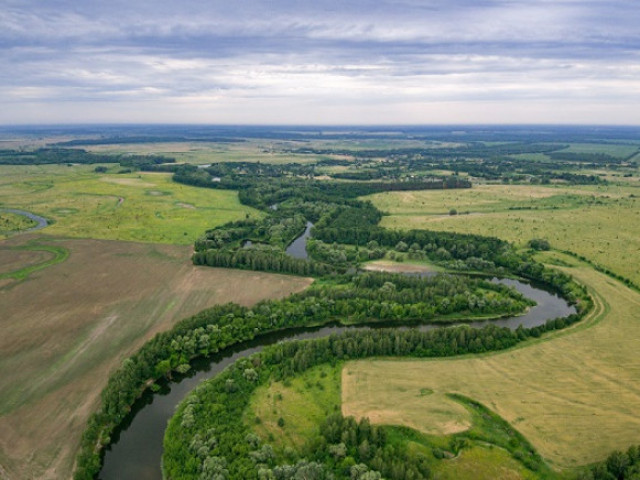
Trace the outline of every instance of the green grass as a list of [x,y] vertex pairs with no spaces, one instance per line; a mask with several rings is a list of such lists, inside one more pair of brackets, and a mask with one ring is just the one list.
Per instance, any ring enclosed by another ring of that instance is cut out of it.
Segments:
[[571,143],[568,148],[557,151],[560,152],[582,153],[595,154],[607,154],[615,157],[624,158],[628,157],[638,151],[638,145],[614,144],[605,144],[583,143]]
[[439,462],[433,466],[432,471],[439,480],[493,480],[497,479],[506,480],[533,480],[541,477],[528,470],[503,449],[484,445],[473,445],[475,446],[462,450],[459,455],[452,459]]
[[[611,451],[637,444],[640,421],[636,411],[640,401],[640,369],[637,365],[637,353],[640,348],[639,294],[580,262],[565,256],[557,256],[560,261],[577,266],[563,268],[587,286],[595,301],[595,309],[591,316],[573,328],[555,333],[505,352],[462,358],[430,360],[366,360],[347,363],[344,368],[342,389],[343,409],[357,416],[382,417],[377,423],[401,423],[429,434],[447,433],[447,426],[474,422],[468,411],[460,411],[458,403],[446,396],[453,392],[480,402],[521,432],[554,469],[573,469],[605,458]],[[433,394],[423,397],[417,395],[424,388],[433,389]]]
[[32,273],[36,272],[48,267],[65,261],[69,255],[69,250],[63,247],[47,244],[43,244],[37,241],[32,241],[25,245],[11,248],[9,250],[16,251],[43,252],[47,252],[52,254],[52,258],[46,260],[40,263],[34,265],[30,265],[10,272],[0,273],[0,280],[5,279],[24,280],[29,277]]
[[92,171],[94,167],[53,165],[32,167],[0,167],[0,207],[27,209],[54,222],[44,232],[50,234],[74,237],[182,244],[190,244],[207,229],[248,216],[259,217],[262,213],[252,208],[241,205],[235,191],[205,189],[173,183],[169,174],[97,174]]
[[[380,194],[369,197],[379,209],[389,213],[381,222],[384,227],[403,229],[418,228],[495,236],[522,246],[531,238],[546,238],[556,249],[574,251],[640,284],[640,188],[630,186],[576,187],[479,185],[467,190],[426,191],[420,192],[393,192]],[[451,216],[446,214],[451,208],[471,214]]]
[[[340,377],[341,365],[333,366],[323,365],[311,369],[285,382],[276,382],[258,388],[252,397],[250,405],[245,415],[245,420],[265,442],[270,443],[279,454],[283,455],[286,449],[290,448],[298,452],[302,450],[306,441],[319,433],[318,429],[323,420],[331,413],[339,411],[340,405]],[[280,418],[284,420],[284,426],[277,425]]]
[[263,140],[248,140],[244,142],[232,143],[181,142],[104,145],[81,147],[93,152],[120,154],[132,153],[141,154],[159,154],[175,158],[178,163],[184,162],[195,164],[207,164],[221,162],[257,162],[274,164],[297,163],[313,163],[326,156],[307,154],[296,154],[283,151],[284,148],[294,149],[308,145],[300,142],[283,142]]
[[33,227],[38,223],[24,216],[8,212],[0,212],[0,235],[4,235],[19,232]]
[[[534,474],[513,456],[530,459],[532,448],[525,439],[503,420],[482,406],[460,396],[454,400],[470,419],[469,429],[461,433],[448,435],[426,435],[416,430],[404,427],[392,427],[387,430],[389,442],[397,448],[407,448],[427,458],[431,469],[442,479],[472,478],[488,479],[499,478],[528,479],[551,478],[552,474],[544,464],[537,463],[540,475]],[[276,382],[256,389],[243,419],[264,441],[272,445],[280,458],[286,460],[290,458],[293,451],[302,456],[309,454],[306,449],[318,435],[318,428],[326,417],[340,408],[340,376],[343,363],[333,367],[326,365],[319,366],[284,382]],[[424,399],[434,392],[423,388],[416,397]],[[436,451],[442,452],[443,459],[438,460],[434,455]]]

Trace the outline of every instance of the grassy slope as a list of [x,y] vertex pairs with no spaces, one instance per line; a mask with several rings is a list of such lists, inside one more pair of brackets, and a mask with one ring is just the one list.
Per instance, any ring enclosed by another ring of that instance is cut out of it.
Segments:
[[[3,329],[0,342],[0,464],[12,478],[69,478],[77,447],[88,416],[96,408],[100,392],[111,370],[158,331],[167,329],[177,321],[214,304],[232,301],[247,305],[262,299],[285,296],[308,285],[310,280],[298,277],[208,268],[195,268],[189,261],[190,247],[91,240],[63,240],[53,237],[38,237],[39,243],[68,250],[70,254],[67,260],[33,273],[24,281],[14,280],[0,288],[0,307]],[[32,236],[22,236],[0,243],[0,252],[19,243],[27,243]]]
[[113,239],[190,245],[205,229],[214,227],[229,221],[241,219],[248,215],[256,217],[261,215],[260,211],[240,205],[236,192],[198,188],[172,183],[169,174],[95,174],[92,166],[81,166],[51,165],[30,167],[0,166],[0,206],[24,209],[43,216],[56,222],[46,229],[46,233],[84,238]]
[[[479,401],[500,415],[523,434],[554,467],[563,468],[586,464],[603,458],[614,449],[623,449],[638,442],[640,423],[637,410],[640,405],[640,362],[636,359],[640,346],[640,295],[584,265],[568,269],[580,281],[587,285],[596,298],[596,310],[589,320],[577,327],[511,351],[480,357],[435,361],[360,361],[347,364],[343,374],[343,409],[345,413],[365,416],[388,409],[401,416],[405,405],[415,407],[425,431],[433,431],[435,422],[445,410],[453,408],[452,403],[443,398],[438,404],[425,403],[420,411],[415,398],[422,388],[432,389],[435,395],[459,393]],[[462,422],[467,419],[467,414],[453,413],[451,421]],[[378,415],[377,421],[387,423],[386,419]]]
[[[487,186],[481,185],[468,190],[383,193],[369,197],[378,208],[391,214],[383,218],[382,225],[391,228],[424,228],[436,230],[483,234],[498,237],[522,245],[532,238],[547,238],[555,248],[573,251],[604,265],[635,282],[640,284],[640,263],[629,259],[637,258],[640,247],[640,199],[629,195],[640,197],[640,189],[632,186],[620,187],[615,186],[597,187]],[[456,208],[458,212],[472,212],[468,215],[450,216],[446,214],[452,208]],[[529,210],[510,210],[509,207],[522,208],[538,208]]]

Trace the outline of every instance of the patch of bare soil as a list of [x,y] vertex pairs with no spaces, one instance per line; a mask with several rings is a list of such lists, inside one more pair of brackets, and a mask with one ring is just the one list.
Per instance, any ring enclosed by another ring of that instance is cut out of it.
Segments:
[[364,270],[373,271],[397,273],[421,273],[432,272],[435,270],[426,265],[420,265],[416,264],[392,262],[392,261],[379,260],[374,262],[369,263],[363,267]]

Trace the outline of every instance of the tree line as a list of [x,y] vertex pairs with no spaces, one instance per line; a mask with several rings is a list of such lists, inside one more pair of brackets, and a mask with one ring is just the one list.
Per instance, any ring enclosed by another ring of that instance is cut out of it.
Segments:
[[[342,361],[375,356],[436,357],[509,348],[526,338],[578,321],[581,315],[573,315],[561,322],[554,320],[534,329],[519,328],[515,331],[490,325],[482,329],[466,327],[439,329],[423,332],[416,330],[358,330],[315,340],[286,342],[273,345],[247,359],[238,360],[220,374],[197,387],[180,405],[165,434],[163,466],[166,477],[175,480],[211,478],[210,465],[215,464],[221,479],[294,478],[278,476],[282,469],[295,472],[301,465],[314,465],[314,476],[304,478],[355,478],[349,475],[371,472],[393,479],[430,478],[426,463],[417,456],[412,458],[407,451],[385,451],[384,435],[374,431],[367,423],[355,426],[352,420],[333,417],[323,426],[322,435],[327,443],[317,445],[306,458],[295,458],[291,464],[277,465],[271,448],[246,440],[251,434],[250,428],[242,419],[253,391],[271,380],[283,381],[321,364],[335,365]],[[215,441],[203,444],[201,439],[215,437]],[[360,470],[352,470],[358,464],[364,465]],[[366,436],[359,432],[359,427],[367,431]],[[367,478],[382,478],[373,473]],[[397,460],[405,465],[400,467]]]
[[101,154],[89,152],[81,149],[65,148],[41,148],[32,151],[14,150],[0,150],[0,164],[7,165],[28,165],[51,164],[78,164],[119,163],[119,165],[139,168],[148,165],[155,165],[175,162],[174,158],[157,155],[145,155]]
[[[401,319],[420,317],[426,312],[412,311],[410,302],[400,309],[388,308],[395,300],[399,306],[404,301],[432,299],[439,309],[446,294],[464,291],[463,297],[468,298],[466,288],[478,299],[490,298],[496,290],[484,284],[485,294],[474,288],[483,286],[482,281],[452,277],[439,279],[406,278],[389,274],[337,277],[333,284],[313,286],[310,290],[283,300],[262,302],[250,309],[233,304],[217,306],[181,321],[171,331],[159,333],[111,375],[101,395],[101,407],[90,419],[82,440],[81,450],[77,458],[76,479],[93,479],[100,468],[102,448],[110,443],[110,435],[128,414],[135,400],[157,379],[188,370],[189,364],[194,358],[211,355],[230,346],[266,333],[287,328],[321,324],[343,319],[354,323],[380,319],[380,313],[386,307],[392,316],[400,314]],[[437,356],[476,353],[507,348],[527,338],[540,336],[546,331],[565,327],[579,320],[591,306],[587,293],[565,276],[561,278],[574,286],[565,285],[564,290],[579,295],[578,313],[563,319],[555,319],[535,328],[511,330],[492,326],[479,330],[466,327],[451,329],[437,329],[430,332],[383,330],[374,330],[357,334],[351,333],[330,341],[335,358],[358,358],[364,355],[392,355]],[[272,358],[278,357],[284,372],[292,372],[308,367],[318,355],[311,350],[283,345]],[[470,309],[468,302],[453,303],[455,308]],[[504,298],[519,298],[513,292],[503,291]],[[365,304],[369,306],[369,313],[360,310]],[[502,287],[495,287],[499,294]],[[357,294],[359,287],[362,297]]]

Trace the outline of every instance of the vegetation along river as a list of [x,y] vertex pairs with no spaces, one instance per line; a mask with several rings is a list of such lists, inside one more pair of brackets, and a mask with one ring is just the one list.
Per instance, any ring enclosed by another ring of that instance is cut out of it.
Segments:
[[[375,326],[358,326],[348,327],[335,325],[315,328],[291,329],[261,336],[253,341],[237,345],[219,354],[197,361],[188,375],[165,384],[158,393],[147,392],[135,404],[131,413],[117,432],[113,436],[111,445],[107,448],[99,478],[103,480],[162,480],[161,459],[164,433],[167,423],[180,401],[203,380],[212,377],[240,358],[250,355],[259,351],[265,346],[281,341],[317,338],[343,332],[349,329],[357,328],[361,329],[387,327],[391,324],[376,323]],[[514,287],[525,296],[534,300],[537,304],[524,315],[489,321],[477,321],[468,324],[478,329],[490,323],[500,326],[515,329],[521,325],[528,328],[543,324],[547,320],[570,315],[576,310],[560,297],[535,286],[511,279],[494,279],[493,281],[503,283]],[[416,327],[422,330],[441,328],[436,325],[424,325]]]

